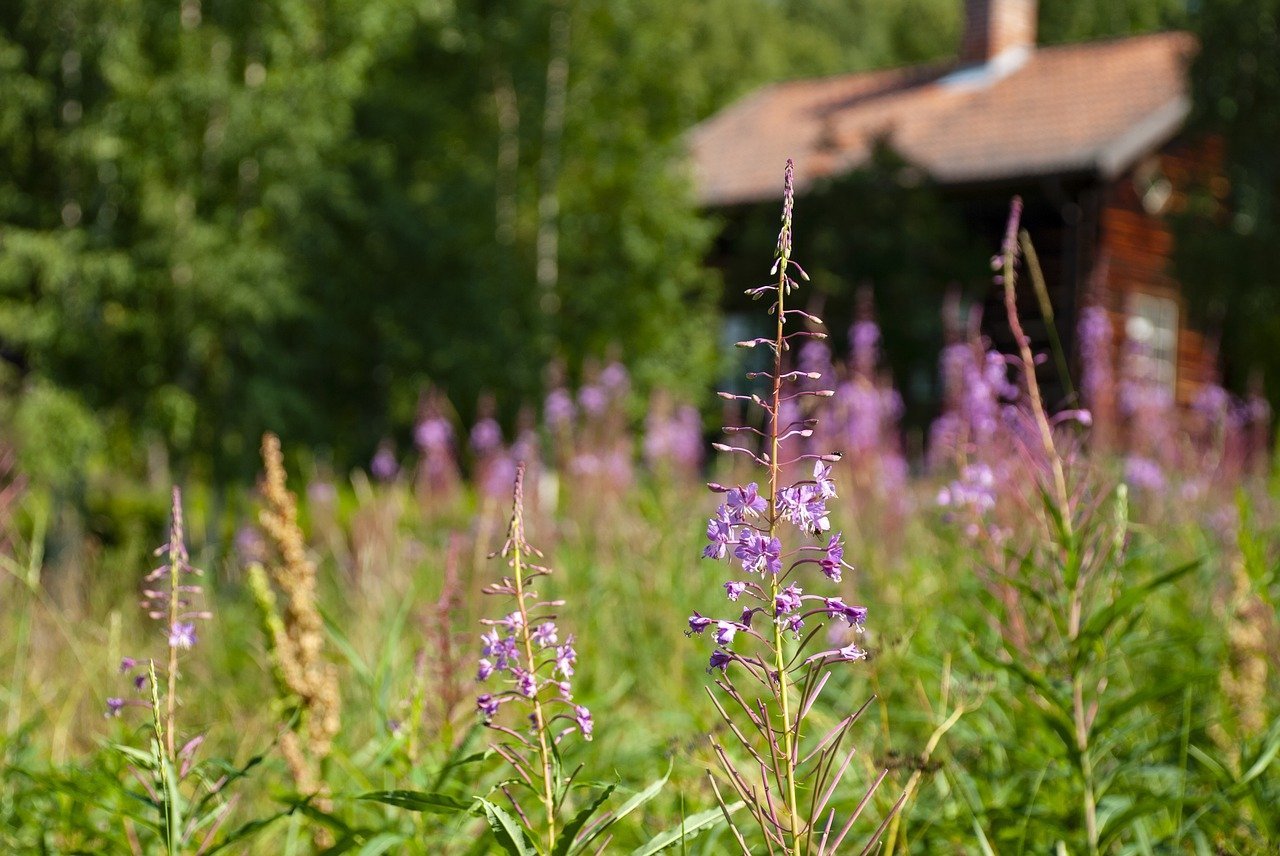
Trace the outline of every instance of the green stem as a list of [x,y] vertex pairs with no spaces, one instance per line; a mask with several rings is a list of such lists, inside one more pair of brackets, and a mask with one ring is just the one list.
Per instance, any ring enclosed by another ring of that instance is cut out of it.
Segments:
[[[532,699],[543,777],[543,791],[542,798],[547,818],[548,853],[554,851],[556,843],[556,833],[554,788],[550,749],[547,742],[546,723],[536,688]],[[512,540],[516,598],[521,618],[521,635],[526,658],[526,667],[532,677],[536,672],[536,661],[530,636],[528,612],[526,607],[522,557],[523,527],[518,505],[513,522]]]
[[[785,758],[782,767],[784,775],[791,836],[791,851],[798,856],[801,852],[801,828],[797,796],[794,746],[799,734],[793,734],[790,707],[790,687],[785,654],[782,626],[775,617],[773,621],[773,643],[774,663],[778,676],[778,698],[781,709]],[[778,459],[781,427],[779,423],[780,417],[785,315],[784,304],[789,258],[785,249],[779,261],[779,274],[772,398],[769,468],[769,539],[775,537],[777,525],[777,499],[780,471]],[[775,603],[780,587],[779,575],[774,574],[770,581],[771,603]],[[799,722],[794,728],[798,732]]]

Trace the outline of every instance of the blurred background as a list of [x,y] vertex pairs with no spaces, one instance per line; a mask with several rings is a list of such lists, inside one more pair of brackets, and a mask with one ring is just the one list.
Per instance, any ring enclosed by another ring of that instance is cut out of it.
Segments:
[[[966,22],[962,0],[508,0],[251,0],[11,0],[0,14],[0,426],[28,476],[77,497],[109,471],[158,486],[190,475],[217,485],[250,477],[258,439],[266,428],[339,470],[367,463],[382,440],[407,448],[424,389],[441,389],[460,424],[472,424],[481,395],[492,394],[504,426],[561,380],[572,385],[612,359],[630,368],[637,404],[656,388],[704,402],[713,380],[730,372],[721,343],[723,309],[748,285],[725,258],[732,255],[752,277],[767,269],[777,210],[771,202],[753,242],[725,251],[723,210],[701,202],[688,159],[689,129],[768,82],[933,62],[954,64]],[[1208,206],[1191,186],[1169,220],[1180,237],[1169,257],[1185,294],[1183,308],[1210,340],[1227,385],[1240,391],[1261,377],[1274,398],[1280,383],[1275,245],[1280,191],[1280,53],[1277,0],[1083,0],[1040,4],[1035,44],[1049,46],[1173,30],[1189,30],[1200,47],[1186,71],[1191,107],[1183,137],[1222,141]],[[855,250],[826,255],[815,288],[835,301],[834,325],[847,323],[858,287],[871,286],[879,300],[891,368],[906,388],[909,415],[922,424],[937,396],[911,379],[937,364],[945,289],[981,295],[999,226],[965,233],[945,197],[917,173],[875,162],[842,177],[857,194],[828,217],[800,214],[800,259],[846,237]],[[761,166],[780,184],[781,162]]]

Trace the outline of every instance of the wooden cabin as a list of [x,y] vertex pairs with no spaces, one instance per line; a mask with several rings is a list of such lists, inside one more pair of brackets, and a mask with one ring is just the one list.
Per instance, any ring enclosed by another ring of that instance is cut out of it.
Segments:
[[[781,200],[781,167],[788,157],[795,162],[798,195],[826,193],[841,177],[865,165],[878,145],[885,145],[926,175],[965,212],[965,223],[996,249],[1011,196],[1018,193],[1026,199],[1026,225],[1036,243],[1063,343],[1072,348],[1079,308],[1090,301],[1110,311],[1119,359],[1126,338],[1143,339],[1144,372],[1186,404],[1215,373],[1215,357],[1203,334],[1190,325],[1179,285],[1171,271],[1172,233],[1166,217],[1183,200],[1188,181],[1221,162],[1212,142],[1191,143],[1181,135],[1190,107],[1185,70],[1197,46],[1191,34],[1171,32],[1051,47],[1036,45],[1036,0],[965,0],[965,37],[954,62],[780,83],[756,90],[694,128],[688,137],[698,200],[732,222],[735,211]],[[1010,344],[1000,311],[988,311],[987,331],[998,346]],[[1040,314],[1028,303],[1033,339]],[[1044,346],[1045,327],[1040,325],[1038,346]]]

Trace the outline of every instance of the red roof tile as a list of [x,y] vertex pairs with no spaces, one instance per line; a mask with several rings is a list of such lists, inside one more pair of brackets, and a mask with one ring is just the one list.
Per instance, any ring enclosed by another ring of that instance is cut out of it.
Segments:
[[1196,45],[1187,33],[1165,33],[1115,40],[1042,48],[1018,56],[1009,54],[984,67],[922,66],[776,84],[754,92],[694,128],[689,138],[698,198],[705,205],[725,205],[780,197],[779,165],[792,156],[800,190],[822,178],[842,174],[862,164],[880,137],[939,182],[952,184],[1082,171],[1114,176],[1178,131],[1189,107],[1184,69]]

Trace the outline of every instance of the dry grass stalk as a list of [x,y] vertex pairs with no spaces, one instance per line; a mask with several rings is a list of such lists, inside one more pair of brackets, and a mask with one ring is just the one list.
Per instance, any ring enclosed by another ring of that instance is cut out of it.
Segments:
[[1224,696],[1231,708],[1239,737],[1253,737],[1263,733],[1269,720],[1267,714],[1268,632],[1270,628],[1270,611],[1255,592],[1241,561],[1237,560],[1233,568],[1233,592],[1228,606],[1227,625],[1228,664],[1221,674],[1221,683]]
[[281,737],[281,749],[300,794],[320,794],[324,788],[319,776],[319,766],[328,755],[340,726],[340,697],[336,668],[323,659],[324,632],[322,619],[316,605],[316,566],[307,556],[304,536],[298,523],[296,497],[286,488],[286,474],[278,438],[267,432],[262,443],[264,474],[260,487],[264,503],[258,520],[277,553],[277,561],[270,566],[270,576],[285,599],[283,617],[278,613],[274,594],[259,570],[256,582],[252,570],[250,581],[263,612],[273,660],[283,691],[297,698],[300,715],[296,726]]

